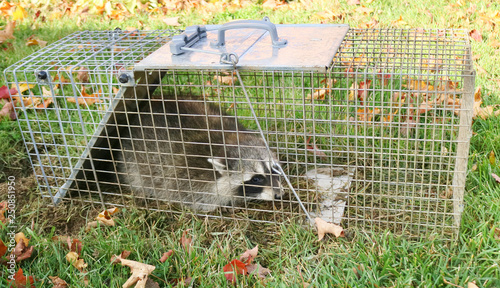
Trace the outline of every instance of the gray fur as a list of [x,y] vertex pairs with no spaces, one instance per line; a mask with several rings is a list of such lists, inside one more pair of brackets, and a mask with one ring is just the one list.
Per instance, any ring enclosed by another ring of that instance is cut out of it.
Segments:
[[[220,206],[235,205],[245,200],[238,196],[243,193],[247,199],[268,200],[281,197],[281,187],[276,175],[271,175],[269,154],[260,135],[252,133],[237,123],[236,117],[224,114],[217,105],[206,104],[203,100],[195,97],[176,101],[172,99],[154,99],[140,105],[139,111],[127,112],[128,126],[123,128],[120,135],[123,153],[117,153],[118,166],[121,181],[129,184],[136,195],[171,201],[179,201],[197,211],[211,211]],[[245,181],[253,183],[251,179],[256,175],[264,175],[267,179],[261,187],[245,183],[245,189],[240,188]],[[250,192],[260,191],[249,196]]]

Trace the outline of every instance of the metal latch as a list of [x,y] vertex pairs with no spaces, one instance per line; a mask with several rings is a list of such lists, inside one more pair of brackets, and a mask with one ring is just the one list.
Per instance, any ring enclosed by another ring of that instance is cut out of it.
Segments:
[[205,26],[201,26],[195,25],[197,26],[191,26],[187,27],[183,33],[179,35],[174,36],[171,41],[170,46],[170,50],[173,55],[178,55],[183,53],[187,50],[183,50],[182,48],[188,48],[192,46],[199,40],[206,37],[207,35]]

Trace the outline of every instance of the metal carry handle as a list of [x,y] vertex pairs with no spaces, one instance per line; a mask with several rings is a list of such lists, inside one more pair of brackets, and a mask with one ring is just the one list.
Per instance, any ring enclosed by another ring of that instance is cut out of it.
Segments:
[[248,29],[246,28],[255,29],[261,29],[269,31],[272,41],[273,46],[278,47],[284,47],[287,43],[287,39],[279,39],[276,27],[276,25],[272,23],[267,16],[260,20],[239,20],[226,23],[221,26],[218,30],[218,42],[214,45],[217,47],[225,46],[225,33],[227,30],[238,29]]

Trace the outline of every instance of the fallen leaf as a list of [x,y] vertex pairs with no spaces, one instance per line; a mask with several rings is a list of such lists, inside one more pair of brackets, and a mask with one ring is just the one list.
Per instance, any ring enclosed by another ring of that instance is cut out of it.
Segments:
[[192,250],[192,238],[190,238],[186,237],[188,233],[191,229],[186,229],[188,230],[183,231],[183,233],[181,237],[180,242],[181,245],[189,254]]
[[500,114],[500,110],[494,111],[496,106],[494,106],[490,105],[485,107],[481,107],[482,102],[481,93],[481,86],[477,87],[474,95],[473,112],[473,118],[481,117],[483,120],[494,115],[495,116],[499,116]]
[[0,240],[0,258],[4,256],[8,249],[7,247],[1,239]]
[[35,38],[31,38],[33,39],[28,39],[26,42],[26,46],[33,46],[37,45],[41,47],[45,47],[47,45],[47,41],[40,40]]
[[164,18],[162,19],[165,24],[169,26],[180,26],[182,25],[178,22],[179,16],[175,17]]
[[86,87],[82,86],[81,95],[80,97],[70,97],[66,100],[71,103],[77,103],[80,105],[93,105],[93,104],[102,102],[103,101],[99,100],[99,95],[102,94],[102,90],[99,90],[99,92],[95,94],[90,94],[86,93],[85,88]]
[[400,16],[397,20],[393,21],[392,20],[392,25],[397,26],[406,26],[407,24],[407,22],[403,20],[402,15],[400,15]]
[[20,240],[24,241],[25,246],[29,246],[29,239],[26,238],[23,232],[18,232],[20,233],[15,234],[15,239],[16,243],[19,243]]
[[57,276],[49,276],[49,278],[54,286],[51,288],[63,288],[68,287],[68,286],[67,282]]
[[248,271],[246,265],[242,262],[240,260],[234,259],[228,264],[223,267],[224,275],[229,282],[235,283],[236,279],[236,275],[240,274],[243,275],[247,275]]
[[163,263],[173,254],[173,250],[169,250],[168,252],[165,252],[159,260],[162,264]]
[[83,246],[80,240],[76,239],[76,238],[71,240],[71,239],[68,235],[67,240],[68,248],[71,252],[75,252],[79,255],[81,255],[82,247]]
[[4,42],[5,40],[10,39],[15,39],[15,37],[13,35],[15,24],[15,22],[13,21],[9,21],[11,22],[8,22],[6,27],[5,28],[5,29],[0,31],[0,44]]
[[355,9],[356,12],[363,14],[369,14],[373,12],[375,10],[372,8],[366,7],[363,5]]
[[77,77],[76,75],[77,80],[81,83],[89,83],[89,78],[90,78],[89,74],[89,70],[88,69],[84,67],[80,67],[77,72]]
[[103,211],[99,213],[97,217],[95,219],[96,221],[89,222],[87,225],[86,230],[87,231],[98,226],[98,222],[99,223],[106,226],[115,226],[115,223],[111,216],[119,211],[119,209],[115,207]]
[[416,126],[417,125],[415,120],[411,119],[407,119],[407,120],[402,123],[401,124],[399,131],[400,130],[401,135],[406,136],[410,135],[410,133]]
[[496,227],[494,231],[494,237],[496,240],[500,240],[500,228]]
[[24,18],[28,16],[28,14],[24,8],[20,5],[17,5],[16,9],[12,16],[13,16],[12,20],[15,21],[19,20],[23,20]]
[[361,105],[365,105],[365,100],[367,99],[368,95],[368,89],[369,89],[372,82],[372,80],[367,80],[365,81],[361,81],[358,86],[359,89],[357,91],[357,96],[361,104]]
[[214,76],[214,79],[218,79],[221,84],[230,85],[232,85],[235,81],[235,77],[231,75],[229,76],[218,76],[220,77]]
[[[13,280],[9,280],[8,282],[10,285],[10,287],[26,288],[25,287],[35,288],[35,280],[33,276],[25,276],[23,275],[23,271],[20,267],[19,269],[14,275]],[[29,282],[29,286],[27,286],[28,284]]]
[[474,29],[469,32],[470,37],[476,41],[481,42],[482,42],[483,39],[482,38],[481,32],[476,29]]
[[69,252],[66,256],[66,260],[69,262],[76,268],[80,271],[83,272],[87,266],[83,259],[82,260],[76,252]]
[[493,47],[494,48],[500,48],[500,41],[499,41],[496,39],[492,39],[489,44],[489,46]]
[[17,244],[13,250],[11,254],[15,256],[11,258],[15,258],[15,261],[18,262],[30,258],[34,250],[34,246],[28,247],[25,242],[22,238],[21,240],[19,240]]
[[178,285],[184,285],[184,287],[190,287],[189,285],[191,284],[192,280],[192,278],[191,277],[188,277],[184,278],[180,278],[172,279],[172,280],[168,282],[174,287],[176,287]]
[[155,270],[155,266],[150,265],[126,259],[124,259],[119,256],[114,255],[111,259],[111,263],[119,263],[123,266],[126,266],[130,268],[132,274],[128,280],[121,286],[124,288],[130,287],[136,283],[136,288],[145,287],[149,275]]
[[258,252],[258,245],[251,249],[250,249],[246,251],[241,255],[239,260],[247,265],[251,263],[253,259],[257,256]]
[[124,259],[128,258],[130,256],[131,252],[132,251],[124,250],[120,255],[121,258]]
[[7,86],[3,85],[5,86],[0,87],[0,99],[10,99],[10,95],[15,95],[17,94],[17,90],[16,88],[12,88],[9,90]]
[[247,271],[248,274],[255,275],[262,279],[267,278],[265,277],[271,273],[271,270],[268,269],[264,267],[263,267],[259,264],[248,264],[250,265],[246,265]]
[[311,143],[312,136],[311,136],[307,138],[306,143],[306,150],[313,153],[315,155],[320,157],[321,158],[325,159],[327,158],[327,154],[320,150],[315,143]]
[[35,86],[35,84],[21,83],[18,85],[14,84],[12,84],[11,89],[17,88],[18,86],[19,90],[20,95],[21,94],[30,89],[34,88]]
[[316,89],[316,90],[312,95],[312,97],[310,93],[306,98],[306,100],[312,100],[310,99],[321,100],[325,100],[325,96],[327,92],[327,90],[325,89]]
[[496,158],[495,153],[494,151],[491,151],[489,155],[489,161],[492,166],[495,166],[496,162]]
[[14,110],[14,106],[12,102],[7,102],[5,104],[0,111],[0,119],[2,116],[6,116],[10,117],[11,120],[15,120],[16,119],[16,115]]
[[340,237],[345,237],[344,232],[342,227],[325,221],[320,218],[315,218],[315,222],[317,227],[318,233],[318,241],[321,241],[324,237],[325,234],[328,233],[334,234],[337,238]]
[[474,283],[476,282],[468,282],[467,287],[468,288],[478,288],[478,286]]
[[267,0],[262,3],[262,8],[264,8],[273,9],[273,10],[277,8],[279,5],[278,1],[274,0]]
[[500,176],[496,175],[498,174],[492,173],[491,174],[491,175],[497,183],[500,183]]
[[425,101],[421,103],[418,108],[418,114],[422,114],[427,113],[427,112],[432,110],[433,108],[432,104],[430,104]]

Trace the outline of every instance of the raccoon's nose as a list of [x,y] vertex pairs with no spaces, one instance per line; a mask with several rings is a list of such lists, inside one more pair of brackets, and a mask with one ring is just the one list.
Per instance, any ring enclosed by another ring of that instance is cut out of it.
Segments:
[[282,196],[281,198],[281,194],[279,194],[275,193],[274,198],[277,200],[281,200]]

